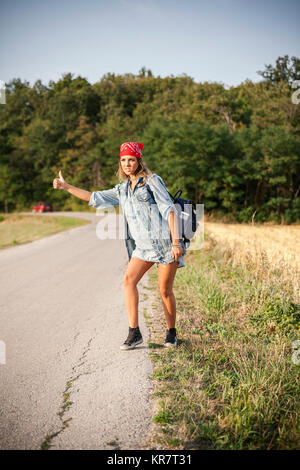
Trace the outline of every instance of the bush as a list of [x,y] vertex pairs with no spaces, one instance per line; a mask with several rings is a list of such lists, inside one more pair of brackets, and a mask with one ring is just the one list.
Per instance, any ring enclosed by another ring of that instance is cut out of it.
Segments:
[[253,207],[251,206],[249,206],[243,209],[238,212],[237,217],[238,222],[242,223],[245,222],[251,222],[253,214],[255,211]]

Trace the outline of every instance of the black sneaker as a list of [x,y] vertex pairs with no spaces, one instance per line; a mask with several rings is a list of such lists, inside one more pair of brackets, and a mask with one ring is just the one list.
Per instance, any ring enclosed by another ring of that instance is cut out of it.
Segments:
[[120,347],[121,350],[129,350],[135,348],[137,345],[142,343],[144,341],[143,340],[139,327],[134,328],[130,328],[129,326],[129,331],[128,336],[123,345],[121,346]]
[[176,328],[172,328],[168,330],[166,330],[166,338],[164,343],[164,347],[176,347],[177,345]]

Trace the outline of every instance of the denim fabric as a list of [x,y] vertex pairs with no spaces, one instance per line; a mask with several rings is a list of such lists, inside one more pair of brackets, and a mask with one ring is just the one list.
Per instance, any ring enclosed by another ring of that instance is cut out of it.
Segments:
[[[148,250],[144,250],[137,247],[133,250],[133,251],[131,256],[137,258],[147,261],[155,262],[156,266],[157,267],[158,267],[158,263],[165,264],[169,264],[173,262],[174,262],[174,257],[172,255],[171,248],[169,251],[165,256],[163,260],[155,253],[153,249]],[[178,268],[185,267],[184,258],[185,251],[186,252],[185,246],[183,241],[181,239],[181,245],[183,249],[183,253],[184,253],[181,257],[178,258]]]
[[139,196],[135,197],[134,191],[131,190],[130,185],[128,185],[128,191],[123,210],[126,216],[127,221],[130,228],[130,233],[132,237],[135,241],[136,248],[139,248],[140,250],[153,251],[150,235],[150,232],[144,222],[145,221],[139,221],[139,209],[140,209],[138,201]]
[[[153,174],[146,177],[140,177],[132,192],[128,180],[118,184],[113,189],[93,192],[89,202],[89,206],[104,208],[111,206],[121,206],[123,211],[125,228],[125,242],[129,259],[133,256],[147,261],[151,261],[155,262],[158,268],[158,263],[168,264],[174,261],[171,252],[171,248],[172,240],[168,220],[169,215],[172,210],[178,216],[178,212],[168,193],[167,189],[161,177],[156,174]],[[183,255],[178,260],[178,268],[185,266],[184,261],[184,256],[186,249],[182,240]],[[149,185],[153,193],[155,201],[146,187],[146,183]]]

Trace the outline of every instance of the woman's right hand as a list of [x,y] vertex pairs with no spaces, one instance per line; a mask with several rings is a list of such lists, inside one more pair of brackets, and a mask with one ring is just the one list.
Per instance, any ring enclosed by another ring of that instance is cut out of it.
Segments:
[[66,189],[66,184],[67,184],[64,179],[62,175],[61,171],[59,171],[59,178],[55,178],[53,181],[53,185],[54,189]]

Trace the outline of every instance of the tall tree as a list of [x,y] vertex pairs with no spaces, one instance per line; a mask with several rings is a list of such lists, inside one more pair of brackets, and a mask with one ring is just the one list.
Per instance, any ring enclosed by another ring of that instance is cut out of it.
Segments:
[[300,79],[300,59],[294,56],[293,55],[290,59],[288,55],[277,57],[275,66],[270,64],[265,66],[265,70],[256,72],[260,75],[267,81],[273,83],[277,83],[281,81],[286,81],[290,83]]

